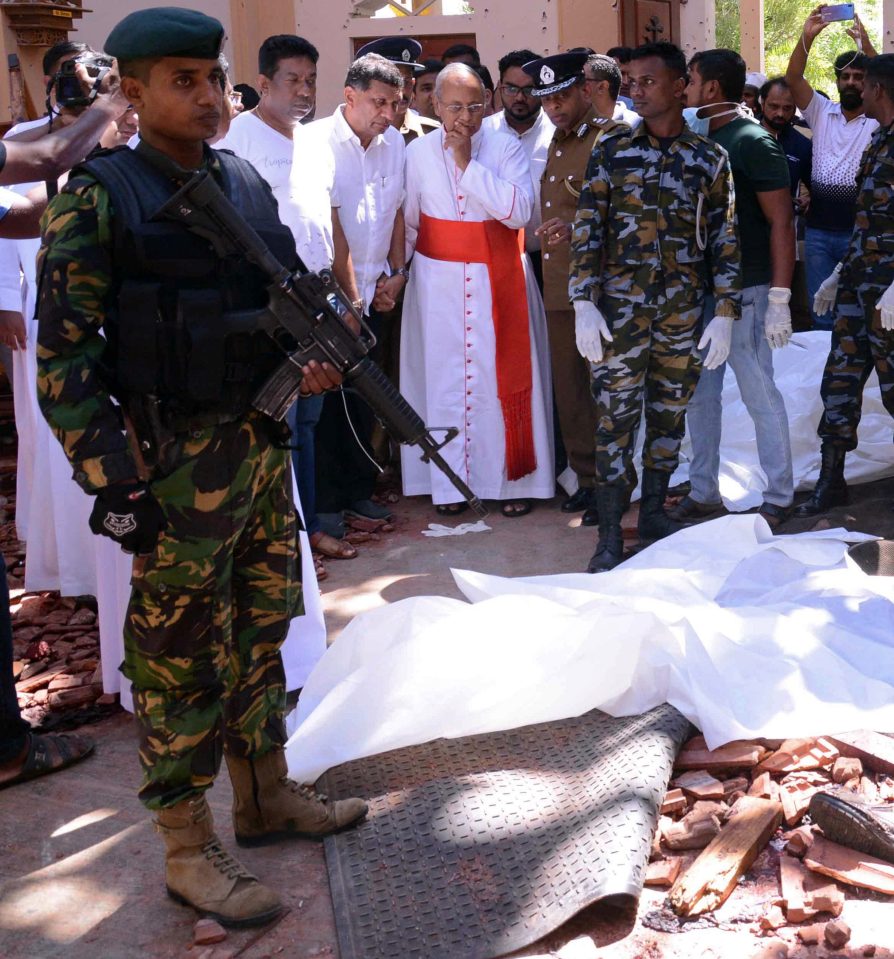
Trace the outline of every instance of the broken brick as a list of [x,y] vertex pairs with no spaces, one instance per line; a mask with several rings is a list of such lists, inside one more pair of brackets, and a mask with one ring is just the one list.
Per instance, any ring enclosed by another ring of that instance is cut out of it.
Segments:
[[824,931],[824,942],[832,949],[841,949],[849,941],[851,934],[851,930],[847,923],[841,920],[836,920],[826,924]]

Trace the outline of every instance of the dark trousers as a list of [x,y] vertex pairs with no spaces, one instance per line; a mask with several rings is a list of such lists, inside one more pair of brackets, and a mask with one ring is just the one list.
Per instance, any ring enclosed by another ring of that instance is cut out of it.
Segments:
[[0,762],[5,762],[14,758],[22,752],[26,736],[30,729],[29,724],[22,719],[18,705],[12,666],[13,655],[12,631],[9,604],[9,595],[5,562],[0,553]]
[[[349,388],[326,394],[315,434],[316,484],[316,510],[318,514],[338,513],[358,501],[372,497],[379,471],[365,454],[373,455],[372,441],[375,418],[367,403]],[[388,314],[381,314],[373,309],[367,321],[377,339],[380,340],[383,324],[388,322]],[[374,352],[373,357],[381,366],[381,358]]]

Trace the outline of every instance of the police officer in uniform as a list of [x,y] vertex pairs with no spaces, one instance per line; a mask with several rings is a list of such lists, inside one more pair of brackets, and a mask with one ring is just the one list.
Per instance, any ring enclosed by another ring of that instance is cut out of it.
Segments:
[[[729,351],[733,322],[740,312],[740,262],[735,230],[734,197],[728,158],[721,148],[690,130],[683,121],[682,104],[687,75],[685,55],[671,43],[661,42],[637,47],[629,65],[634,107],[644,121],[633,131],[624,123],[606,132],[597,143],[589,161],[572,236],[569,293],[574,308],[577,348],[591,363],[592,390],[597,409],[596,452],[596,496],[599,519],[599,540],[588,571],[610,570],[621,562],[623,545],[620,522],[636,433],[645,401],[646,434],[643,449],[642,494],[638,528],[641,542],[651,542],[682,528],[665,514],[664,502],[684,431],[686,405],[696,384],[701,365],[698,349],[707,348],[706,368],[722,364]],[[700,341],[697,335],[708,282],[714,285],[716,312]]]
[[[40,259],[38,389],[42,409],[65,449],[78,483],[95,498],[90,527],[136,555],[125,627],[123,672],[132,681],[143,774],[139,797],[153,813],[166,848],[166,884],[169,895],[224,923],[239,926],[265,922],[281,911],[280,901],[219,844],[205,796],[226,757],[234,792],[234,829],[241,845],[290,836],[322,835],[361,819],[367,808],[360,799],[330,804],[287,779],[284,752],[284,675],[279,651],[290,619],[300,608],[289,462],[280,426],[251,407],[250,398],[279,361],[266,334],[238,329],[233,313],[264,307],[264,278],[239,257],[220,258],[208,243],[155,213],[196,170],[207,170],[283,263],[296,263],[292,235],[279,221],[270,188],[246,161],[204,146],[220,119],[225,78],[218,59],[225,32],[217,19],[182,8],[158,8],[131,13],[111,32],[105,50],[118,60],[123,93],[140,115],[141,145],[102,152],[74,169],[66,186],[47,208]],[[337,384],[337,371],[315,364],[305,367],[302,393],[319,392]]]
[[[552,367],[554,393],[561,434],[570,467],[577,475],[579,488],[561,507],[564,512],[583,512],[583,525],[595,525],[595,455],[596,409],[590,389],[589,364],[578,351],[575,338],[574,312],[568,297],[569,243],[587,166],[593,148],[603,134],[618,125],[611,119],[600,116],[588,97],[583,69],[590,55],[587,51],[562,53],[528,62],[522,68],[533,80],[533,95],[540,98],[544,112],[556,127],[541,180],[541,226],[535,231],[542,241],[543,291]],[[611,62],[620,84],[620,70]]]

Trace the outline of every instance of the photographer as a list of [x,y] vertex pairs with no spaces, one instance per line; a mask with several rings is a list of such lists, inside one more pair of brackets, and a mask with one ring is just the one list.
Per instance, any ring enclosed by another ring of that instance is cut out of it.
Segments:
[[[57,77],[71,80],[67,86],[73,95],[79,86],[81,93],[72,97],[78,102],[72,108],[83,107],[83,111],[59,129],[46,133],[42,128],[19,137],[0,142],[0,184],[6,185],[39,180],[54,180],[84,158],[98,143],[108,127],[125,114],[129,106],[120,89],[117,73],[105,67],[99,76],[91,76],[87,65],[78,58],[68,72]],[[65,102],[61,100],[59,116],[64,116]],[[29,139],[36,132],[39,139]],[[47,123],[52,125],[52,114]]]
[[[829,278],[846,251],[854,221],[857,190],[856,180],[862,155],[878,125],[876,121],[866,116],[863,101],[863,82],[866,65],[876,52],[861,22],[856,18],[848,34],[859,38],[859,49],[845,51],[836,57],[833,66],[840,102],[835,103],[816,95],[804,75],[810,50],[817,36],[830,25],[823,17],[821,4],[811,12],[793,49],[785,76],[795,102],[813,132],[813,161],[810,186],[811,202],[807,213],[805,238],[808,297],[811,305],[823,281]],[[815,306],[812,311],[814,329],[832,329],[832,317],[817,313]]]
[[[0,142],[0,184],[26,183],[41,180],[54,180],[86,156],[113,122],[127,110],[128,104],[120,91],[117,74],[110,70],[92,78],[86,65],[79,62],[71,70],[78,83],[85,109],[64,128],[45,134],[42,129],[37,140],[25,138]],[[62,768],[85,757],[93,750],[93,743],[85,737],[69,734],[34,735],[20,716],[12,670],[12,638],[5,567],[0,561],[0,789]],[[8,238],[36,237],[39,232],[39,219],[47,200],[45,186],[39,186],[25,197],[8,190],[0,190],[0,236]],[[21,344],[14,328],[10,334],[14,343]]]

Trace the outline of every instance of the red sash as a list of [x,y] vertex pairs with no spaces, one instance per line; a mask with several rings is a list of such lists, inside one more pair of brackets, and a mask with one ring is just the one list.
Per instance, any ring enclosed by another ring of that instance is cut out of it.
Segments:
[[504,420],[507,480],[516,480],[534,471],[536,466],[532,419],[532,376],[528,308],[524,272],[520,258],[524,242],[524,232],[508,228],[496,220],[464,223],[433,218],[422,213],[415,251],[429,258],[452,262],[487,264],[491,289],[496,343],[497,392]]

